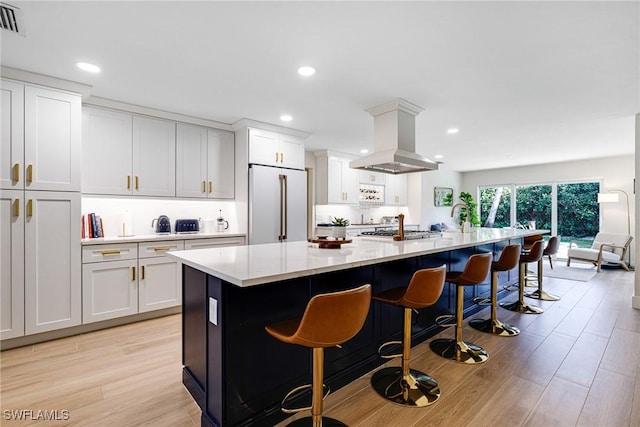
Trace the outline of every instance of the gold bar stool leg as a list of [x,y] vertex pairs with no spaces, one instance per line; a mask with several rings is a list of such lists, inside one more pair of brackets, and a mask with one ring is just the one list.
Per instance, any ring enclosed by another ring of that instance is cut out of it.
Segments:
[[525,296],[529,298],[550,301],[556,301],[560,300],[560,297],[552,294],[550,294],[543,290],[543,257],[538,262],[538,272],[537,276],[538,286],[537,290],[531,292],[525,293]]
[[[442,292],[446,270],[446,265],[437,268],[418,270],[413,276],[408,286],[395,288],[380,293],[374,296],[374,300],[404,308],[402,353],[383,357],[388,358],[402,357],[401,367],[389,367],[380,369],[373,374],[371,381],[372,386],[377,393],[386,400],[399,405],[415,407],[422,407],[432,404],[440,398],[440,390],[436,381],[430,376],[417,370],[410,368],[411,348],[411,328],[412,310],[427,307],[436,303]],[[381,345],[379,353],[388,345],[400,343],[396,341],[392,341]]]
[[520,313],[529,314],[540,314],[544,311],[542,308],[535,306],[529,304],[524,301],[524,284],[526,272],[526,263],[521,261],[519,269],[519,295],[518,300],[510,303],[506,302],[500,303],[500,306],[511,311],[515,311]]
[[464,310],[464,286],[476,285],[483,282],[489,272],[491,264],[492,254],[488,253],[471,255],[463,273],[451,277],[447,276],[447,280],[456,284],[456,312],[455,339],[438,339],[431,341],[430,346],[431,350],[442,357],[461,363],[470,364],[477,364],[485,362],[489,357],[488,353],[481,347],[475,344],[463,340],[462,333]]
[[468,322],[470,326],[477,330],[499,336],[515,336],[519,335],[520,331],[517,327],[501,322],[497,317],[497,296],[498,274],[498,270],[492,271],[491,290],[491,319],[473,319]]

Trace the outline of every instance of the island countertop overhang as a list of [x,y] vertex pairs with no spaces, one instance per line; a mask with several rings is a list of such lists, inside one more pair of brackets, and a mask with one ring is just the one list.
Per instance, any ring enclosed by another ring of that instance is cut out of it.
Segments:
[[320,249],[315,245],[304,241],[190,250],[170,252],[166,254],[189,266],[239,287],[247,287],[363,266],[441,252],[548,233],[546,230],[498,229],[486,228],[477,228],[468,233],[443,233],[442,238],[435,238],[400,241],[373,239],[362,237],[354,238],[352,243],[343,245],[340,249]]

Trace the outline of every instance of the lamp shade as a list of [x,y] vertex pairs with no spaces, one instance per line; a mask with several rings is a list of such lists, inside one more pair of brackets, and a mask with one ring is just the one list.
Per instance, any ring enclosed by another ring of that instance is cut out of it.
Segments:
[[619,195],[616,193],[598,193],[597,198],[597,202],[600,203],[614,203],[619,201]]

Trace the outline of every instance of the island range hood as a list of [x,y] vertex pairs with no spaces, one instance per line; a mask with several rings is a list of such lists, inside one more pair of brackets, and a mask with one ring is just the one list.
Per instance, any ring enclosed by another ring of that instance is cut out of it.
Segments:
[[385,104],[367,110],[374,118],[374,152],[364,157],[354,160],[349,163],[350,168],[393,174],[398,174],[438,170],[438,164],[420,155],[415,152],[415,116],[424,110],[424,109],[403,99],[399,98]]

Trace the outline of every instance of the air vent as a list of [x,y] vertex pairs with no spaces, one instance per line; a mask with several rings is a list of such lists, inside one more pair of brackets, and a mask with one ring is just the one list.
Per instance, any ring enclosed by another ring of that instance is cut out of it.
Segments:
[[0,24],[2,29],[18,34],[25,36],[25,30],[23,25],[22,14],[19,8],[4,3],[0,3]]

